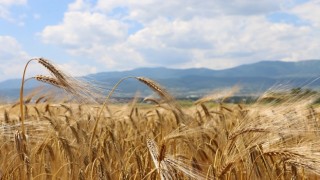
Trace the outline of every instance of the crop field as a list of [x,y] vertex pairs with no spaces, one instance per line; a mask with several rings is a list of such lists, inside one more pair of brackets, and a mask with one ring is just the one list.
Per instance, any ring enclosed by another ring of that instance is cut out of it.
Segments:
[[[106,95],[100,97],[99,93],[86,83],[68,76],[50,62],[41,58],[34,60],[48,69],[50,76],[37,75],[34,79],[53,85],[65,91],[68,97],[73,97],[66,100],[56,100],[53,94],[34,94],[23,96],[23,84],[27,82],[23,77],[20,98],[20,102],[0,105],[0,179],[127,179],[260,179],[320,179],[320,110],[317,105],[313,103],[320,96],[313,93],[304,95],[285,93],[280,95],[266,92],[252,104],[230,104],[223,102],[232,94],[233,90],[210,95],[204,97],[187,106],[183,106],[177,101],[159,84],[145,77],[126,77],[118,82],[123,84],[127,78],[133,78],[150,88],[158,96],[146,98],[143,103],[139,102],[134,98],[128,103],[113,103],[110,99],[118,84]],[[103,98],[103,102],[94,100]]]

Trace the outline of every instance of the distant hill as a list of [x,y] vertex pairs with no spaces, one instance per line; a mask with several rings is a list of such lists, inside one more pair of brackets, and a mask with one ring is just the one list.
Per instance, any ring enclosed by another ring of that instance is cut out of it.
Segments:
[[[186,97],[187,96],[201,96],[213,90],[240,85],[241,89],[240,94],[248,95],[262,92],[274,85],[284,83],[291,85],[293,87],[300,87],[305,85],[320,76],[320,60],[309,60],[307,61],[293,62],[271,61],[262,61],[257,63],[244,65],[224,70],[215,70],[203,68],[179,69],[171,69],[162,67],[154,68],[140,68],[128,71],[116,72],[103,72],[86,76],[84,78],[97,82],[101,82],[110,88],[120,79],[127,76],[144,76],[155,80],[165,87],[176,96]],[[139,83],[133,80],[128,80],[119,87],[118,95],[125,96],[132,95],[134,92],[139,91],[144,95],[150,93],[149,90]],[[21,83],[19,79],[12,79],[6,81],[0,82],[0,97],[17,97],[17,93]],[[26,89],[30,89],[39,86],[39,82],[31,81],[27,83]],[[320,87],[320,82],[316,81],[307,87],[317,89]]]
[[244,77],[253,77],[251,76],[260,77],[278,78],[291,77],[318,77],[320,74],[320,60],[311,60],[307,61],[294,62],[272,61],[262,61],[257,63],[244,65],[239,66],[234,68],[218,71],[216,75],[221,76]]
[[98,78],[101,77],[117,78],[127,76],[147,76],[151,78],[161,79],[176,78],[180,78],[186,76],[198,76],[221,77],[266,77],[270,78],[289,77],[315,77],[320,75],[320,60],[310,60],[306,61],[293,62],[273,61],[262,61],[257,63],[241,65],[236,67],[222,70],[215,70],[203,68],[179,69],[170,69],[162,67],[154,68],[140,68],[128,71],[116,72],[104,72],[91,75]]

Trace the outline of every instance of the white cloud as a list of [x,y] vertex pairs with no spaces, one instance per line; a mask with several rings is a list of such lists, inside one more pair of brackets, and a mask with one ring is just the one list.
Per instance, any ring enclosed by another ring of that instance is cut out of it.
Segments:
[[0,81],[5,79],[3,78],[16,78],[21,77],[24,65],[30,57],[29,56],[22,48],[20,44],[13,37],[7,36],[0,36]]
[[[162,61],[164,65],[178,65],[174,63],[181,58],[180,66],[184,67],[188,64],[189,68],[202,63],[203,67],[220,68],[224,68],[246,63],[262,60],[292,60],[310,58],[317,58],[319,55],[316,50],[320,44],[313,36],[320,36],[311,27],[305,26],[297,26],[289,24],[269,22],[264,16],[221,16],[213,18],[196,18],[186,21],[181,20],[169,21],[155,21],[146,28],[140,31],[131,37],[129,42],[148,59],[153,62],[157,62],[154,58],[161,57],[157,52],[161,52],[165,57]],[[166,51],[168,48],[175,51]]]
[[0,18],[3,19],[8,19],[9,15],[9,13],[8,9],[0,5]]
[[136,20],[144,22],[149,22],[156,18],[160,17],[164,17],[184,19],[188,19],[192,18],[196,16],[209,17],[220,15],[248,15],[263,14],[268,13],[274,11],[280,10],[283,4],[287,3],[290,0],[269,0],[249,1],[245,0],[213,1],[197,1],[193,0],[175,1],[169,1],[165,2],[158,0],[132,0],[128,1],[124,0],[113,0],[107,1],[103,0],[99,0],[97,4],[96,8],[108,12],[112,11],[115,7],[126,7],[130,10],[129,14],[130,18],[136,19]]
[[92,7],[90,3],[90,0],[75,0],[73,3],[69,4],[68,9],[70,11],[90,11],[90,10]]
[[71,61],[71,62],[59,64],[58,66],[62,71],[67,73],[73,76],[83,76],[88,74],[92,74],[97,72],[96,67],[88,65],[82,65],[74,61]]
[[[44,42],[57,45],[65,48],[67,52],[75,57],[84,57],[102,64],[97,70],[127,69],[142,66],[194,67],[206,67],[219,69],[262,60],[280,60],[293,61],[305,59],[319,59],[320,38],[319,25],[319,1],[315,0],[307,3],[297,5],[293,0],[272,0],[250,1],[242,0],[220,1],[196,1],[192,0],[180,1],[169,1],[165,3],[159,0],[132,0],[128,1],[120,0],[103,1],[99,0],[96,4],[90,1],[77,0],[68,6],[69,8],[60,24],[48,26],[40,33]],[[266,15],[279,12],[287,12],[311,23],[309,24],[296,24],[289,21],[279,22],[272,22]],[[134,22],[142,26],[131,32],[130,26]]]
[[27,0],[0,0],[0,19],[4,19],[8,21],[14,22],[14,20],[11,16],[10,8],[13,6],[18,5],[25,5],[27,2]]
[[[0,82],[6,79],[17,78],[21,78],[23,73],[24,67],[28,61],[28,60],[32,58],[23,48],[18,41],[14,38],[10,36],[0,36]],[[61,64],[57,64],[60,68],[69,74],[75,76],[79,76],[92,73],[96,73],[96,68],[92,66],[78,63],[73,61]],[[49,75],[48,71],[43,67],[39,64],[35,63],[30,63],[27,70],[26,78],[39,74]]]
[[[91,60],[95,60],[103,64],[111,70],[112,68],[123,69],[128,69],[128,63],[136,62],[140,62],[141,58],[127,46],[122,44],[128,37],[127,33],[128,27],[125,23],[109,18],[104,14],[96,12],[87,12],[89,11],[81,12],[77,10],[82,9],[81,5],[77,4],[69,5],[69,8],[75,11],[66,12],[62,23],[54,26],[48,26],[39,34],[44,42],[58,45],[64,47],[69,54],[76,56],[84,56]],[[121,63],[127,63],[122,65]],[[79,3],[85,5],[83,3]]]
[[[26,64],[32,57],[26,52],[18,41],[14,38],[10,36],[0,36],[0,81],[1,81],[8,79],[17,78],[22,78],[24,68]],[[46,69],[41,66],[40,64],[34,63],[30,63],[26,72],[26,78],[28,78],[38,74],[49,74]]]
[[27,0],[0,0],[0,5],[6,6],[19,5],[26,4],[27,2]]
[[318,0],[315,0],[311,1],[301,5],[302,6],[297,6],[290,11],[295,14],[302,19],[306,20],[307,21],[313,26],[316,28],[320,28],[320,1]]
[[99,13],[82,12],[78,12],[69,12],[65,13],[63,22],[61,24],[50,26],[48,26],[42,31],[41,36],[45,43],[51,43],[65,46],[70,49],[79,48],[90,48],[97,44],[102,44],[111,45],[116,43],[125,39],[126,35],[126,25],[122,23],[115,20],[109,19],[104,15]]

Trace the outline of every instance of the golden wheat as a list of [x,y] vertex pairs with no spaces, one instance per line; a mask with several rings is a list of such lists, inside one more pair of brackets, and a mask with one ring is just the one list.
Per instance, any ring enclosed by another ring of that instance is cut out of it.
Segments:
[[[19,114],[17,107],[18,103],[0,107],[0,179],[280,179],[315,179],[320,178],[320,153],[319,124],[320,111],[318,107],[310,103],[311,95],[305,98],[283,95],[281,102],[265,103],[262,97],[255,103],[250,105],[244,104],[232,105],[223,102],[234,90],[223,93],[225,97],[221,95],[209,96],[197,102],[195,106],[182,108],[164,88],[154,81],[143,77],[128,77],[121,80],[133,78],[146,85],[152,90],[158,94],[161,99],[154,101],[157,105],[142,105],[135,99],[128,103],[122,104],[112,104],[108,100],[119,83],[112,89],[103,105],[93,101],[89,104],[82,101],[57,102],[50,96],[39,91],[21,100],[23,114]],[[33,78],[61,88],[74,89],[68,92],[77,95],[90,94],[87,84],[83,84],[68,76],[47,60],[41,58],[36,60],[50,71],[52,76],[39,75]],[[213,106],[206,103],[217,98],[221,100]],[[91,92],[91,98],[98,98]]]

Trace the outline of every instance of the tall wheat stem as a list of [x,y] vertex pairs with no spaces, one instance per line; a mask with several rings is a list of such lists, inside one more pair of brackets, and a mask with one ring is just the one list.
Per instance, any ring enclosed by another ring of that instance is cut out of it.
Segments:
[[25,137],[25,133],[24,122],[25,118],[23,104],[24,106],[24,100],[23,102],[24,96],[24,88],[25,76],[27,68],[31,61],[38,60],[37,58],[32,58],[34,59],[30,59],[26,64],[24,68],[23,74],[21,82],[20,91],[20,108],[21,124],[21,129],[23,137]]
[[[38,60],[37,58],[32,58],[34,59],[30,59],[26,64],[24,68],[23,74],[21,82],[20,93],[20,107],[21,125],[21,136],[22,134],[21,142],[21,146],[24,154],[25,153],[28,157],[28,152],[26,146],[27,145],[26,141],[25,130],[24,123],[25,119],[24,108],[24,90],[25,76],[27,68],[31,61]],[[25,161],[26,165],[24,168],[27,172],[27,175],[28,179],[31,179],[30,165],[29,162],[26,162],[25,159],[22,160]],[[24,158],[26,157],[22,157]]]
[[97,119],[94,126],[90,140],[90,149],[92,146],[93,140],[98,124],[104,108],[107,104],[109,99],[117,87],[125,80],[130,78],[134,78],[136,77],[129,76],[127,77],[125,77],[119,80],[112,89],[107,96],[104,102],[101,107],[97,117]]
[[146,78],[141,77],[129,76],[121,79],[120,79],[112,89],[106,98],[101,108],[94,126],[90,140],[90,147],[92,146],[93,140],[98,124],[99,121],[102,114],[103,110],[107,103],[109,99],[117,87],[125,80],[131,78],[138,80],[140,82],[141,82],[146,85],[151,89],[156,92],[163,98],[164,98],[168,101],[172,100],[171,99],[171,98],[166,91],[165,91],[158,85],[152,81]]

